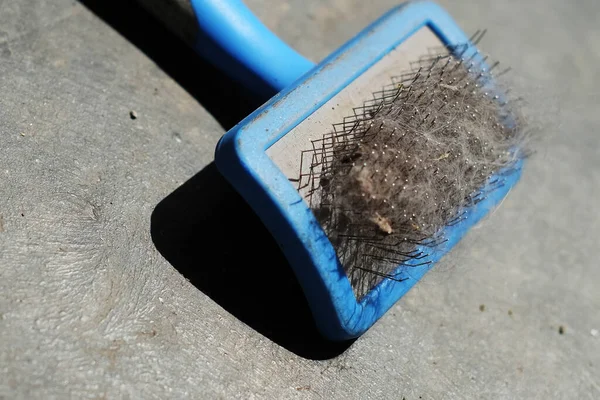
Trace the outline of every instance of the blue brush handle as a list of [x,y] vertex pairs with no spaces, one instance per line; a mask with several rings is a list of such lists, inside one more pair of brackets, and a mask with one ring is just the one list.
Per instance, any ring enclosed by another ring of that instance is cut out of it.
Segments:
[[296,52],[274,34],[239,0],[190,0],[201,30],[196,45],[196,50],[205,58],[255,92],[268,98],[289,86],[306,72],[313,68],[315,64]]

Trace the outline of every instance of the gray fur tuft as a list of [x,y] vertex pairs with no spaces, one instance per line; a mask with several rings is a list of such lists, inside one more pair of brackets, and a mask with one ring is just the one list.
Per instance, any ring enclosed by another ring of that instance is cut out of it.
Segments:
[[[412,70],[393,79],[391,84],[374,94],[374,99],[367,102],[320,140],[313,142],[312,161],[300,174],[300,189],[307,191],[310,205],[334,247],[359,299],[384,278],[402,280],[401,275],[392,275],[399,265],[425,258],[426,254],[416,249],[421,246],[433,248],[445,240],[439,233],[443,227],[460,221],[466,208],[480,201],[490,192],[503,184],[502,174],[513,169],[517,160],[526,156],[524,141],[526,136],[523,121],[516,109],[518,101],[507,102],[498,89],[499,67],[477,53],[467,58],[462,57],[468,49],[467,45],[441,51],[424,57],[412,64]],[[488,71],[481,67],[485,62],[490,66]],[[491,86],[492,76],[496,82]]]

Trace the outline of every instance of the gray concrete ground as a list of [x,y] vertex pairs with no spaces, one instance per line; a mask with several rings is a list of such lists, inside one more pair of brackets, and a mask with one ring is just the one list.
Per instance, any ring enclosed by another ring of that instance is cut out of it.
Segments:
[[[600,5],[595,1],[445,1],[441,2],[468,32],[484,26],[490,30],[481,47],[512,66],[517,88],[529,101],[528,113],[543,129],[538,154],[528,163],[523,179],[500,208],[467,236],[457,248],[365,335],[353,343],[334,346],[318,340],[301,296],[280,254],[260,224],[213,169],[213,149],[222,133],[253,106],[227,79],[198,60],[128,2],[86,1],[87,7],[71,0],[1,0],[0,13],[0,399],[92,398],[166,398],[515,399],[599,399],[600,395],[600,275],[597,240],[600,236]],[[268,25],[299,50],[318,61],[395,3],[391,0],[251,1],[250,5]]]

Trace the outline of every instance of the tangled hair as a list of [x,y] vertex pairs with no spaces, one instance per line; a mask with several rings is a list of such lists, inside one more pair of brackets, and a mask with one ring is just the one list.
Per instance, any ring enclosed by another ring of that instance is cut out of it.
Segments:
[[[310,206],[333,246],[359,299],[383,279],[403,280],[400,266],[412,267],[429,263],[425,249],[433,249],[444,241],[442,228],[458,223],[464,218],[464,210],[483,200],[490,192],[503,185],[503,176],[513,171],[518,160],[526,156],[523,144],[525,135],[522,120],[514,108],[517,102],[507,102],[491,81],[504,73],[496,74],[499,63],[487,64],[487,59],[467,45],[441,49],[410,64],[412,69],[395,78],[342,122],[333,126],[333,131],[314,141],[310,150],[310,161],[301,167],[299,189],[304,191]],[[477,32],[475,43],[482,37]]]

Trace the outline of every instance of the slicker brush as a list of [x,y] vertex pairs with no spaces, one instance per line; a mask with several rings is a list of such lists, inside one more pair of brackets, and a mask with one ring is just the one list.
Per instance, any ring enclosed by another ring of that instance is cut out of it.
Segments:
[[267,102],[224,135],[217,146],[215,161],[220,172],[245,199],[262,220],[286,256],[306,296],[317,325],[323,335],[335,341],[359,337],[392,307],[422,276],[462,238],[474,224],[498,205],[519,179],[526,156],[527,130],[520,114],[518,100],[512,99],[503,80],[507,69],[476,49],[485,32],[480,30],[468,38],[446,12],[431,1],[408,2],[389,11],[317,65],[291,49],[264,26],[240,0],[138,0],[168,23],[169,10],[185,10],[188,14],[177,30],[201,55]]

